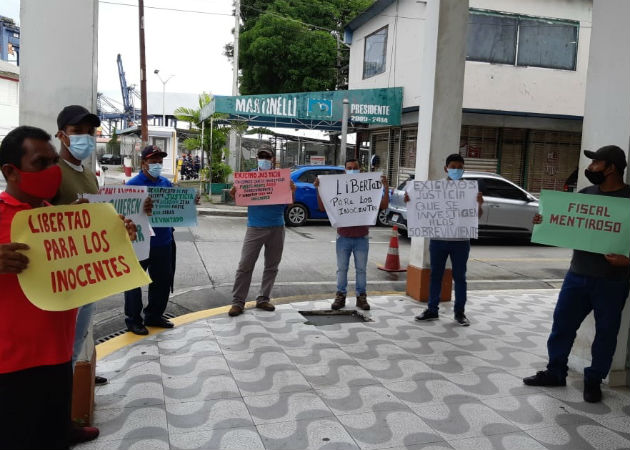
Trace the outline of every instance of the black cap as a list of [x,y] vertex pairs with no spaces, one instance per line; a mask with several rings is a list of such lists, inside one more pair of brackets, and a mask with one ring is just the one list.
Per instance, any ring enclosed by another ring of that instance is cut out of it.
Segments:
[[624,170],[627,165],[627,161],[625,152],[619,147],[615,145],[609,145],[600,148],[595,152],[587,150],[584,151],[584,155],[590,159],[600,161],[605,161],[614,164],[616,168],[620,170]]
[[57,120],[58,130],[62,130],[66,125],[76,125],[83,121],[87,122],[94,127],[98,127],[101,123],[99,117],[91,113],[85,107],[78,105],[71,105],[63,108],[63,110],[58,114]]
[[260,147],[257,152],[257,156],[266,155],[272,158],[274,157],[274,153],[273,153],[272,149],[266,146],[262,146],[264,147]]
[[158,147],[154,145],[147,145],[143,150],[141,154],[141,158],[143,159],[147,159],[153,156],[167,157],[167,153],[163,151]]

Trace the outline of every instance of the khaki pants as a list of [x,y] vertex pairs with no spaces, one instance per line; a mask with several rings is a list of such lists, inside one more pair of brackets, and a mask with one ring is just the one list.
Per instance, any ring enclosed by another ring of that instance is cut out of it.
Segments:
[[278,267],[281,261],[285,235],[285,229],[283,225],[280,227],[248,227],[246,233],[243,244],[239,265],[236,273],[233,291],[233,305],[244,306],[249,290],[253,271],[261,250],[264,244],[265,249],[264,254],[264,268],[259,296],[256,298],[257,302],[269,301],[270,296],[278,271]]

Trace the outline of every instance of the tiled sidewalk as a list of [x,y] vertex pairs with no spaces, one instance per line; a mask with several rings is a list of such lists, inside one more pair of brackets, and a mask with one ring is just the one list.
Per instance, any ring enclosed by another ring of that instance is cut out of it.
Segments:
[[370,297],[372,322],[318,326],[308,325],[298,310],[329,309],[329,302],[311,302],[280,305],[274,313],[251,309],[235,319],[222,315],[202,320],[156,335],[116,352],[98,363],[98,373],[109,378],[111,383],[96,390],[96,424],[101,430],[101,437],[93,443],[76,447],[82,449],[255,449],[388,449],[392,448],[427,449],[630,449],[630,391],[605,388],[603,404],[583,403],[581,374],[571,373],[567,388],[540,389],[523,386],[521,378],[545,367],[546,341],[557,291],[543,291],[515,291],[471,292],[467,313],[473,325],[462,328],[452,320],[451,304],[442,307],[441,321],[417,323],[412,319],[422,308],[416,302],[401,296]]

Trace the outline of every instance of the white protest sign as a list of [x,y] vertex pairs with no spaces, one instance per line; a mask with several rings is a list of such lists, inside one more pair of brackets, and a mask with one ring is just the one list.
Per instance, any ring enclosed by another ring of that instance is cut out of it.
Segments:
[[436,238],[463,238],[476,239],[478,235],[478,207],[477,200],[478,186],[476,180],[437,180],[433,181],[415,181],[407,185],[407,190],[410,200],[407,204],[407,223],[409,236]]
[[333,175],[320,175],[319,194],[330,220],[332,227],[367,226],[375,225],[383,192],[383,186],[381,182],[381,172],[370,172],[368,173]]
[[118,214],[122,214],[127,218],[131,219],[137,227],[137,237],[136,241],[132,242],[136,255],[139,261],[145,260],[149,257],[150,247],[150,237],[153,233],[148,217],[144,211],[144,203],[148,195],[147,186],[107,186],[99,188],[99,194],[85,194],[82,196],[92,203],[111,203]]

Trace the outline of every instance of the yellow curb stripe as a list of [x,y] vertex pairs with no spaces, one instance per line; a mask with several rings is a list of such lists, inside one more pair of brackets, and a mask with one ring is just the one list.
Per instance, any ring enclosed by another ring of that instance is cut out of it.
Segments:
[[[96,359],[100,360],[120,349],[138,342],[148,337],[159,334],[168,330],[163,328],[147,327],[149,331],[148,336],[141,336],[128,332],[122,335],[115,337],[95,346],[96,350]],[[170,319],[176,326],[180,326],[203,319],[226,313],[230,310],[231,305],[228,305],[219,307],[208,309],[187,314]],[[272,299],[272,301],[275,305],[313,300],[323,300],[332,298],[336,294],[309,295],[298,295]],[[407,295],[403,291],[382,291],[370,293],[370,296],[389,295]],[[245,308],[251,308],[255,307],[255,301],[246,302]]]

